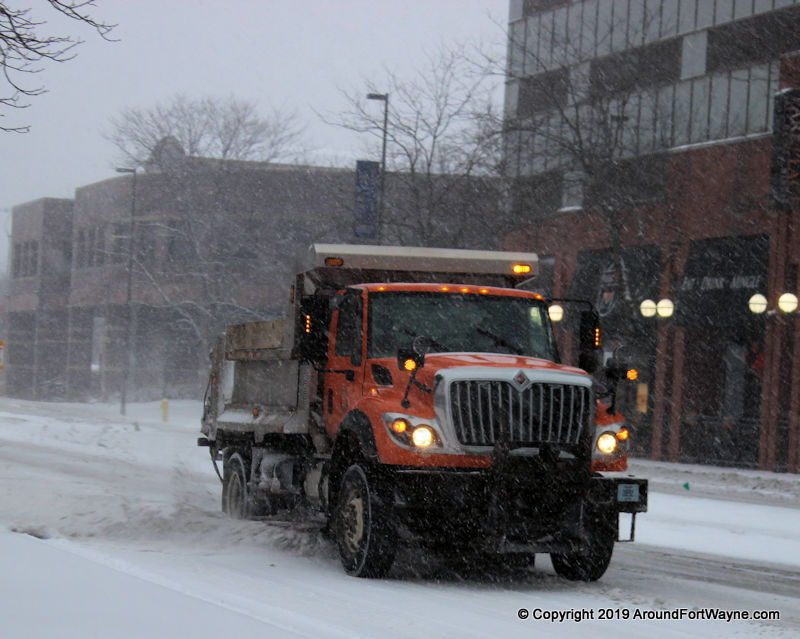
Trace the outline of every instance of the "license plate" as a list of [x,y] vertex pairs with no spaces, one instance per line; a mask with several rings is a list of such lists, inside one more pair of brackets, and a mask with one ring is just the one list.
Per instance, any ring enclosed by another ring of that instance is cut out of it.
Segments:
[[619,484],[617,498],[618,502],[638,502],[640,498],[639,491],[639,484]]

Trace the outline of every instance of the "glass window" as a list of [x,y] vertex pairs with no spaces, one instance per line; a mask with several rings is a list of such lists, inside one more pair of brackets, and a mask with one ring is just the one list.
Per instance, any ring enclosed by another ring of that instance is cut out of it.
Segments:
[[657,148],[670,148],[673,144],[673,137],[672,132],[673,128],[674,102],[674,86],[670,85],[662,88],[658,90],[657,99],[656,128],[656,138],[655,143]]
[[768,11],[773,8],[773,4],[772,0],[754,0],[754,10],[753,8],[754,13],[760,13]]
[[621,106],[622,147],[621,152],[623,156],[631,156],[636,153],[638,124],[639,116],[639,95],[631,95]]
[[105,226],[99,226],[96,233],[95,252],[95,265],[102,266],[105,262],[106,253],[105,244]]
[[749,75],[748,69],[731,72],[729,108],[728,119],[728,137],[743,136],[746,130]]
[[711,76],[710,111],[709,138],[715,140],[727,138],[727,119],[729,88],[729,73],[723,73]]
[[640,105],[639,132],[639,139],[638,144],[640,153],[644,154],[652,152],[655,138],[655,109],[656,97],[654,92],[649,91],[641,94]]
[[525,42],[524,75],[532,75],[541,71],[542,67],[539,58],[539,53],[538,49],[539,41],[540,16],[536,15],[528,19],[527,24],[527,32]]
[[551,62],[551,67],[557,67],[565,65],[569,59],[569,49],[567,45],[567,9],[564,7],[557,10],[553,13],[552,57]]
[[677,147],[689,143],[689,134],[691,111],[691,82],[687,81],[678,84],[675,93],[674,120],[674,143]]
[[553,12],[548,12],[541,15],[541,23],[539,33],[539,41],[538,56],[542,69],[549,69],[551,64],[552,56]]
[[530,138],[530,165],[533,169],[532,173],[537,173],[543,171],[545,167],[546,139],[540,127],[545,123],[539,123],[540,125]]
[[766,131],[767,127],[767,107],[769,103],[768,95],[769,85],[769,65],[766,64],[755,67],[750,70],[750,85],[748,101],[747,133],[757,133]]
[[77,268],[82,268],[86,266],[86,249],[85,234],[83,228],[77,232],[77,237],[76,264]]
[[597,0],[589,0],[583,4],[582,25],[582,50],[585,58],[589,58],[595,56],[596,46],[596,36],[597,14],[598,7]]
[[88,230],[87,235],[87,245],[86,249],[87,257],[87,266],[91,267],[95,265],[95,245],[96,231],[94,227],[93,227]]
[[698,0],[697,5],[697,15],[696,28],[700,29],[712,26],[714,22],[714,14],[715,6],[714,2],[706,0]]
[[706,74],[707,35],[708,31],[701,31],[685,35],[682,40],[681,71],[681,79],[687,79]]
[[30,254],[29,258],[30,268],[30,275],[36,275],[38,271],[38,241],[32,241],[30,244]]
[[615,52],[624,50],[627,46],[628,16],[628,2],[614,2],[613,5],[611,48]]
[[339,356],[352,357],[355,363],[360,361],[361,331],[361,303],[360,295],[351,293],[346,295],[344,300],[339,310],[339,318],[337,324],[335,353]]
[[524,73],[523,64],[523,60],[525,49],[525,23],[521,21],[513,24],[511,28],[511,41],[509,45],[509,50],[510,62],[509,66],[512,77],[519,77]]
[[432,342],[431,352],[471,352],[511,354],[553,359],[554,351],[544,303],[534,299],[505,296],[477,295],[473,294],[388,292],[371,294],[369,302],[369,357],[395,357],[399,348],[409,348],[416,336],[428,336]]
[[568,63],[574,63],[580,60],[582,55],[581,42],[582,31],[581,26],[581,19],[583,8],[582,3],[568,5],[567,33],[566,50]]
[[744,18],[752,15],[753,7],[753,0],[734,0],[734,19]]
[[718,25],[731,21],[733,18],[733,0],[716,0],[715,11],[715,24]]
[[519,82],[517,81],[506,82],[505,88],[504,105],[504,112],[507,117],[512,118],[516,116],[518,110],[519,88]]
[[21,273],[21,243],[14,243],[13,254],[12,261],[13,259],[12,274],[14,278],[19,277]]
[[629,9],[628,40],[628,47],[634,47],[640,46],[643,42],[645,4],[645,0],[630,0]]
[[660,38],[661,16],[661,8],[662,0],[645,0],[644,23],[644,37],[646,43],[653,42]]
[[691,129],[690,142],[695,143],[702,142],[708,140],[708,119],[709,107],[710,77],[704,77],[693,80],[692,85],[692,98]]
[[613,22],[613,0],[599,0],[598,4],[597,25],[597,46],[596,55],[601,56],[610,53],[611,49],[611,29]]
[[797,0],[774,0],[774,7],[775,9],[782,8],[792,5]]
[[676,34],[678,24],[679,0],[663,0],[662,9],[661,38],[669,37]]
[[562,202],[562,208],[581,208],[583,205],[583,174],[579,171],[567,171],[564,175],[563,183]]
[[114,225],[113,230],[114,235],[113,240],[112,259],[114,263],[121,263],[127,255],[127,245],[129,230],[129,225],[119,223]]
[[679,7],[679,16],[678,33],[686,33],[695,30],[695,20],[697,8],[697,0],[680,0]]
[[770,130],[772,130],[774,113],[774,98],[776,93],[779,89],[780,62],[772,62],[770,65],[770,84],[768,92],[767,125]]

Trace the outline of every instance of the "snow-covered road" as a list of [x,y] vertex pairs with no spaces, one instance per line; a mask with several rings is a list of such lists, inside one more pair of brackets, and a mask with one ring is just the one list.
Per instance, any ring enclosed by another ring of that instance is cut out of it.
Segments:
[[[636,473],[655,478],[649,512],[637,520],[637,544],[619,545],[607,575],[597,584],[572,584],[556,577],[544,556],[528,578],[496,583],[473,576],[465,578],[407,552],[392,580],[366,581],[347,577],[341,570],[332,544],[315,532],[226,519],[218,512],[219,488],[205,449],[196,449],[198,403],[173,402],[169,424],[161,424],[158,404],[134,405],[127,419],[121,419],[114,406],[34,403],[0,398],[0,637],[133,637],[184,636],[347,637],[531,637],[544,630],[554,636],[668,637],[797,636],[800,631],[800,481],[797,477],[637,462]],[[700,608],[732,610],[780,610],[781,621],[599,620],[600,610],[612,608],[617,615]],[[551,611],[592,610],[595,618],[559,623],[517,617],[518,609]]]

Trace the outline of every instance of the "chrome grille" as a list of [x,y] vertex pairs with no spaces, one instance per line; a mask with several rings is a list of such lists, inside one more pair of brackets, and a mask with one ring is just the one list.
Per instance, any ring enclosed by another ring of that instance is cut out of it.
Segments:
[[450,382],[450,406],[453,423],[458,440],[465,445],[490,446],[500,439],[501,433],[505,431],[508,442],[537,444],[544,443],[574,444],[578,442],[591,414],[591,397],[589,388],[573,384],[535,383],[520,391],[511,382],[467,380]]

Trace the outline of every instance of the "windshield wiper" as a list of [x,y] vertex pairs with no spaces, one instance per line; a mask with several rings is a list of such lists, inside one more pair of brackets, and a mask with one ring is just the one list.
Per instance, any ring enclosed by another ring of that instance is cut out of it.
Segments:
[[[430,342],[431,346],[435,347],[438,351],[443,352],[448,352],[451,350],[445,345],[431,337],[425,336]],[[409,336],[413,338],[418,337],[418,334],[402,326],[399,330]]]
[[523,355],[523,351],[501,336],[481,327],[476,327],[477,332],[492,339],[496,345],[504,347],[510,350],[514,354],[519,355]]

